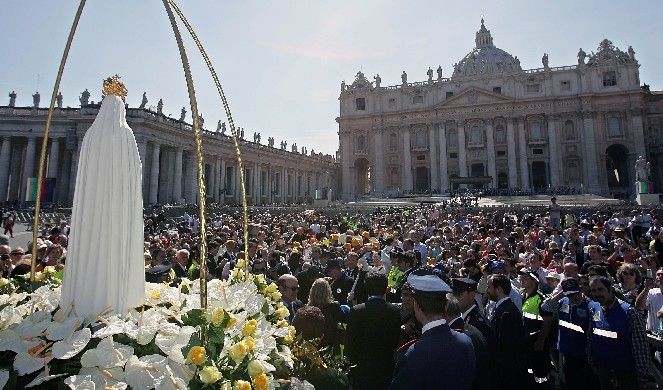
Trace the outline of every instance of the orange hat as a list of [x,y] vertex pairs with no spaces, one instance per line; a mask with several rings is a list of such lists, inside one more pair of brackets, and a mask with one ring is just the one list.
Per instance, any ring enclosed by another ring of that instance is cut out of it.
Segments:
[[344,249],[351,249],[351,244],[349,243],[345,243],[343,246]]
[[370,233],[367,231],[363,231],[361,234],[362,237],[366,238],[370,237]]
[[358,239],[359,238],[353,237],[351,242],[351,246],[354,247],[360,246],[361,244],[360,240]]

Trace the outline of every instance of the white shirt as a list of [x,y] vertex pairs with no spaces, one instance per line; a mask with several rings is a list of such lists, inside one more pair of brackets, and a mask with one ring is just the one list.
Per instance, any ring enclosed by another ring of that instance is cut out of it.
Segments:
[[434,327],[447,323],[445,319],[441,319],[439,320],[435,320],[428,323],[422,327],[422,334]]
[[659,320],[657,317],[657,313],[663,306],[663,294],[660,288],[653,288],[648,291],[646,299],[647,310],[648,312],[647,319],[646,330],[657,334],[662,331],[659,326]]

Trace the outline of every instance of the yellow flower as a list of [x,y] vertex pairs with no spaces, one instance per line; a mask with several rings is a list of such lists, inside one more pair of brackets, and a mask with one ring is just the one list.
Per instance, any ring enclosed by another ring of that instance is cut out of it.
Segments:
[[283,304],[279,303],[278,307],[277,305],[276,313],[279,319],[283,319],[287,318],[290,314],[290,313],[287,307],[286,308]]
[[201,381],[206,384],[211,384],[216,382],[221,379],[221,374],[218,369],[214,366],[205,366],[199,373],[199,377]]
[[257,329],[258,324],[256,320],[255,319],[251,319],[246,322],[242,328],[242,334],[245,336],[252,336],[255,332]]
[[161,298],[161,291],[155,289],[150,291],[150,297],[157,300]]
[[281,293],[278,291],[271,293],[271,299],[276,302],[280,301],[282,297]]
[[287,335],[285,336],[284,337],[284,342],[288,344],[293,342],[296,335],[296,331],[294,326],[289,326],[289,331]]
[[272,282],[265,288],[265,293],[270,294],[274,293],[274,292],[278,291],[278,288],[276,284]]
[[280,320],[275,324],[280,328],[287,327],[289,325],[287,321],[285,320]]
[[56,272],[56,270],[54,266],[48,266],[44,267],[44,273],[49,274],[55,274]]
[[253,379],[253,384],[255,389],[258,390],[265,390],[269,389],[269,379],[265,373],[261,373]]
[[251,384],[247,381],[242,380],[238,380],[234,382],[233,390],[252,390]]
[[206,352],[204,347],[199,346],[195,346],[190,349],[190,350],[187,357],[188,361],[196,365],[201,365],[205,360],[206,356]]
[[229,313],[230,318],[227,324],[226,325],[226,329],[234,326],[237,322],[236,317],[232,314]]
[[214,308],[212,309],[208,309],[206,313],[206,318],[207,322],[211,323],[216,327],[220,326],[223,321],[225,317],[225,313],[224,309],[220,308]]
[[9,284],[12,282],[9,279],[3,278],[0,277],[0,288],[4,287]]
[[235,266],[237,268],[244,269],[246,264],[246,263],[243,259],[239,259],[241,260],[238,260]]
[[240,363],[242,361],[249,351],[248,347],[244,341],[237,343],[230,347],[229,352],[228,352],[230,356],[236,363]]
[[258,274],[255,279],[260,285],[264,285],[266,284],[266,280],[263,274]]
[[255,342],[252,336],[247,336],[243,341],[246,345],[249,351],[253,351],[255,348]]
[[264,373],[264,368],[261,362],[257,360],[253,360],[249,362],[248,367],[248,372],[249,374],[252,378],[263,373]]
[[244,279],[245,275],[244,271],[240,268],[239,267],[235,267],[231,272],[231,277],[234,279]]
[[39,282],[41,282],[45,280],[46,279],[46,275],[44,273],[40,272],[36,272],[35,275],[35,280]]

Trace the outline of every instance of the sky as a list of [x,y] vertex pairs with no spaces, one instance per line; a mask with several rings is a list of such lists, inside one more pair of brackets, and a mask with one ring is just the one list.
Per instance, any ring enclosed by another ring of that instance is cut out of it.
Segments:
[[[453,65],[474,48],[474,37],[483,16],[496,46],[519,58],[524,69],[541,67],[542,53],[548,53],[551,67],[575,64],[579,47],[590,53],[606,37],[624,52],[631,44],[641,65],[639,78],[654,90],[663,90],[663,52],[661,48],[663,1],[495,1],[301,0],[178,0],[178,4],[193,25],[220,77],[236,125],[244,127],[247,138],[260,131],[264,144],[271,135],[278,146],[281,140],[333,155],[338,148],[338,125],[340,81],[352,82],[357,71],[362,70],[370,80],[379,73],[385,86],[399,84],[402,70],[407,72],[409,82],[425,80],[428,67],[443,66],[443,77],[449,77]],[[164,113],[178,119],[182,106],[190,113],[185,81],[174,37],[161,0],[87,0],[61,83],[65,106],[77,107],[79,94],[88,87],[94,101],[100,100],[102,78],[119,73],[129,90],[127,100],[130,106],[139,106],[143,91],[147,91],[148,106],[155,106],[160,97],[164,99]],[[9,91],[18,92],[17,106],[31,106],[34,90],[41,91],[41,106],[47,106],[66,39],[79,1],[71,0],[0,0],[0,22],[3,37],[0,53],[0,105],[7,105]],[[227,121],[211,77],[188,36],[185,41],[192,69],[199,105],[207,129],[215,129],[218,120]]]

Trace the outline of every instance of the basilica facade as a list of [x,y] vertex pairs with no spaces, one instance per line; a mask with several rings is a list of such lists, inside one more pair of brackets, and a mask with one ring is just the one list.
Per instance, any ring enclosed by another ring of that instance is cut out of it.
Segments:
[[492,35],[482,22],[475,36],[475,47],[455,65],[451,77],[443,77],[442,68],[428,70],[425,81],[410,82],[405,71],[401,76],[401,85],[382,86],[379,74],[370,81],[359,71],[351,84],[341,83],[339,126],[341,194],[344,199],[352,199],[365,194],[384,195],[412,192],[442,192],[464,185],[487,188],[541,190],[570,186],[582,192],[614,196],[628,196],[633,190],[634,164],[638,156],[647,156],[645,129],[648,114],[646,92],[640,87],[639,64],[631,47],[624,51],[605,38],[594,52],[578,51],[576,64],[551,67],[547,53],[542,56],[540,69],[522,69],[519,59],[495,46]]
[[[126,120],[134,132],[142,164],[144,204],[198,203],[197,173],[192,126],[183,120],[184,112],[179,120],[162,114],[163,102],[157,107],[127,107]],[[261,135],[255,132],[251,140],[245,139],[242,128],[240,144],[248,202],[253,205],[311,202],[317,194],[320,199],[335,190],[337,165],[334,157],[290,145],[283,141],[277,146],[273,137],[261,141]],[[48,108],[39,108],[39,97],[33,96],[33,106],[16,106],[16,92],[11,92],[8,106],[0,106],[0,202],[21,203],[30,199],[30,179],[36,177]],[[58,98],[59,107],[55,109],[47,149],[47,163],[45,177],[51,179],[50,201],[63,205],[72,205],[79,154],[85,133],[95,119],[100,105],[81,100],[81,108],[61,108],[62,99]],[[225,131],[225,124],[219,123],[217,131],[203,131],[204,166],[206,193],[209,200],[226,204],[241,204],[239,169],[232,139]]]

